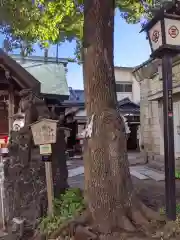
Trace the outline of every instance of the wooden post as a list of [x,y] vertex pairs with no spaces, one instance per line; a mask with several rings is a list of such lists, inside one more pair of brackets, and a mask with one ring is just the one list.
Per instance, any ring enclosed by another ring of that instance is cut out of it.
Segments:
[[56,141],[57,120],[47,119],[42,119],[38,121],[32,124],[31,123],[31,128],[34,141],[35,145],[39,145],[40,151],[40,155],[42,155],[42,160],[43,160],[45,164],[46,182],[47,191],[48,205],[48,215],[53,217],[54,213],[53,205],[54,193],[53,184],[52,169],[52,165],[51,160],[52,148],[51,144],[54,144]]
[[50,161],[46,161],[45,164],[46,180],[47,189],[48,205],[48,214],[49,216],[53,216],[54,212],[53,205],[54,192],[53,187],[52,169],[52,163]]
[[13,90],[10,86],[9,91],[9,98],[8,111],[8,115],[9,129],[9,134],[11,131],[13,126],[13,122],[14,108],[14,95]]

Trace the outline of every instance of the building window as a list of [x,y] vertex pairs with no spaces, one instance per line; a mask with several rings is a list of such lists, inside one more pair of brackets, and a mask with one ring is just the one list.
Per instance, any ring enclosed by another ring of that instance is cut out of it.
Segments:
[[124,92],[124,85],[122,84],[116,84],[116,92]]
[[132,92],[132,84],[128,83],[116,83],[116,92]]

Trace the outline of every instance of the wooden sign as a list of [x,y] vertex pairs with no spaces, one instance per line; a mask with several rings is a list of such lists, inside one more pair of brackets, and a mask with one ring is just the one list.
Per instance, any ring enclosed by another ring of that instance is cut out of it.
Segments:
[[31,125],[31,128],[35,145],[38,145],[51,144],[56,142],[56,138],[57,122],[56,120],[47,119],[43,119]]

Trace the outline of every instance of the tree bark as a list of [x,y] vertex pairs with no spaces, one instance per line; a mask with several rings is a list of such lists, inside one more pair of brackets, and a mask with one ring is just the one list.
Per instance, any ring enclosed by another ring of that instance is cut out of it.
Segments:
[[105,239],[112,239],[112,233],[124,229],[130,231],[135,231],[137,226],[141,226],[145,231],[148,227],[150,219],[158,219],[157,215],[142,204],[135,196],[129,170],[124,124],[123,120],[116,109],[116,105],[117,101],[115,87],[114,65],[113,60],[114,41],[113,37],[114,29],[114,18],[115,0],[84,0],[84,41],[83,45],[84,51],[84,82],[86,102],[86,109],[89,120],[94,116],[93,120],[92,135],[86,141],[84,150],[85,170],[85,191],[89,208],[92,214],[93,219],[98,229],[105,237]]

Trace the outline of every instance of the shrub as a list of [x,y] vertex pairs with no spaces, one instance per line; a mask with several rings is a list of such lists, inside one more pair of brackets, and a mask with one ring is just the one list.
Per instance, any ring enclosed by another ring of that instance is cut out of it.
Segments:
[[85,209],[85,205],[84,198],[83,198],[81,190],[77,188],[71,188],[73,189],[69,189],[64,193],[66,194],[61,195],[59,199],[55,199],[54,202],[54,216],[46,216],[41,219],[39,227],[40,228],[40,232],[44,234],[49,235],[53,232],[65,221],[80,213]]
[[180,171],[175,171],[175,177],[176,179],[180,179]]

